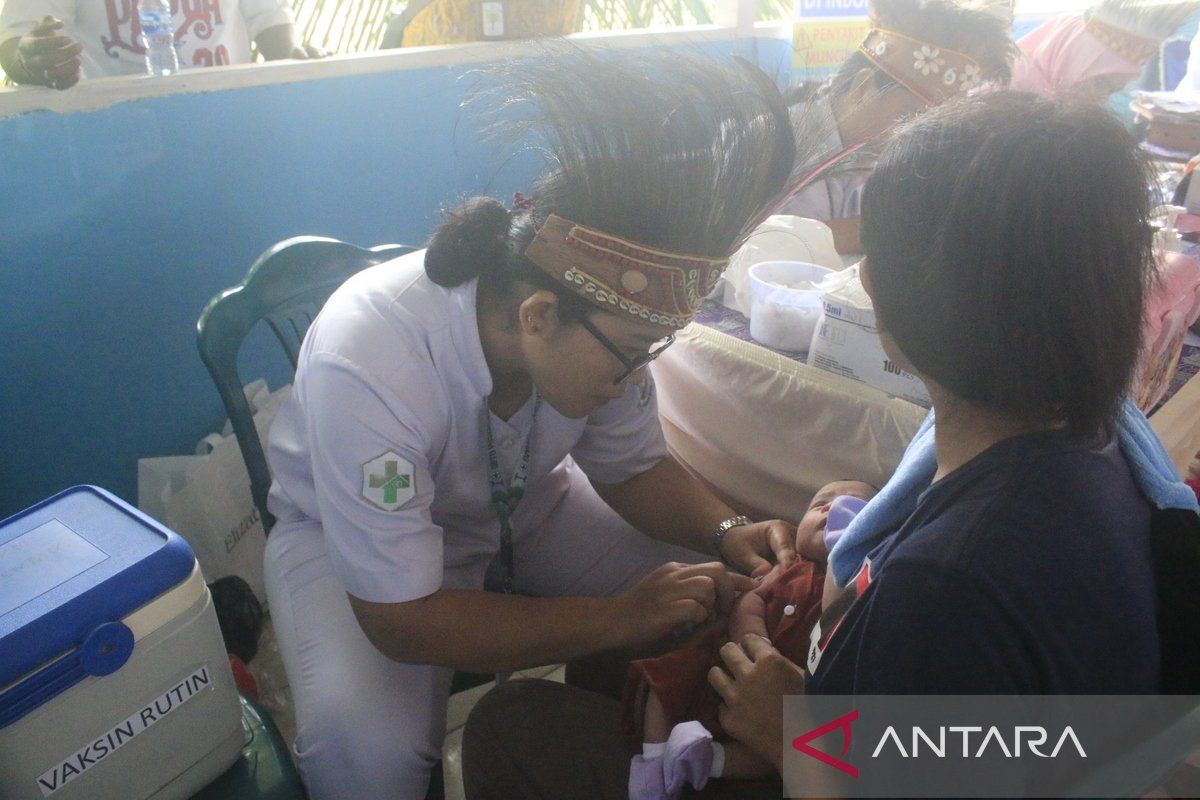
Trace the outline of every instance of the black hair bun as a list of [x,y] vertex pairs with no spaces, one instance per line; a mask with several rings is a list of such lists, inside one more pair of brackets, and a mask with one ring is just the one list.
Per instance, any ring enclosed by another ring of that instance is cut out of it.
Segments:
[[508,253],[508,236],[511,219],[510,211],[499,201],[491,197],[479,196],[468,199],[455,209],[445,213],[441,222],[430,240],[425,258],[425,270],[434,283],[447,287],[458,286],[500,265]]

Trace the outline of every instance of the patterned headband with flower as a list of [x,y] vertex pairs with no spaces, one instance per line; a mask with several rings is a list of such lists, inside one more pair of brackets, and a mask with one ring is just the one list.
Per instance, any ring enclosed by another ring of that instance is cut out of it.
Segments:
[[858,48],[875,66],[931,105],[936,105],[968,91],[983,83],[982,71],[978,63],[968,55],[944,48],[884,28],[872,28]]
[[625,240],[551,214],[523,253],[535,265],[577,295],[603,309],[658,325],[679,329],[689,324],[706,296],[712,291],[729,260],[666,252]]

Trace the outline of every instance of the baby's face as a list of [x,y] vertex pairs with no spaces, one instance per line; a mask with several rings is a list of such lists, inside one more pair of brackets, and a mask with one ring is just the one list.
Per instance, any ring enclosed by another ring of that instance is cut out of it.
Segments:
[[798,524],[797,533],[797,547],[806,549],[814,543],[823,541],[830,505],[837,496],[847,495],[870,501],[877,491],[868,484],[857,481],[834,481],[820,488],[814,496],[806,512]]

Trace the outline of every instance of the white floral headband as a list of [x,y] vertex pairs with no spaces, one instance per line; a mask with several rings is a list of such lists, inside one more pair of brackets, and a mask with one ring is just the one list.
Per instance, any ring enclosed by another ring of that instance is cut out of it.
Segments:
[[872,28],[858,48],[874,65],[931,105],[937,105],[956,96],[963,94],[982,84],[983,76],[979,64],[968,55],[944,48],[892,31],[880,28]]

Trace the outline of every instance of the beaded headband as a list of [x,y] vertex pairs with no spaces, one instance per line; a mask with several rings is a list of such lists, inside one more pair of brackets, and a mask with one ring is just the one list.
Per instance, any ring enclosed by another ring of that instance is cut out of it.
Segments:
[[1160,40],[1139,34],[1104,21],[1093,16],[1084,24],[1084,29],[1107,48],[1134,64],[1143,65],[1156,53],[1160,45]]
[[717,259],[658,250],[596,230],[550,214],[524,252],[525,257],[575,294],[605,310],[625,314],[653,324],[679,329],[689,324],[706,296],[711,292],[728,262],[727,258]]
[[931,105],[936,105],[968,91],[982,84],[983,76],[979,64],[968,55],[930,44],[903,34],[881,28],[872,28],[858,48],[875,66]]

